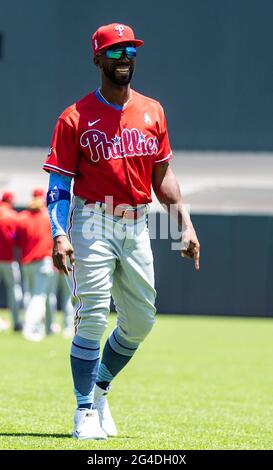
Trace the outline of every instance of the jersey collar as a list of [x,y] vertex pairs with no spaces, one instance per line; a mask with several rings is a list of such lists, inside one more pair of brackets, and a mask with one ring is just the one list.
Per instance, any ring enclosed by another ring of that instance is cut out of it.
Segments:
[[130,96],[127,102],[122,106],[114,104],[111,103],[106,100],[101,93],[99,88],[95,91],[95,95],[98,100],[103,103],[119,111],[123,110],[125,108],[132,98],[132,93],[130,90]]

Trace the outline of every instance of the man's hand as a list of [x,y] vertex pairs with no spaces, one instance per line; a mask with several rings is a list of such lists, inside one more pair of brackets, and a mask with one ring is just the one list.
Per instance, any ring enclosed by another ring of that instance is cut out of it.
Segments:
[[182,233],[181,256],[187,258],[194,259],[194,263],[196,271],[197,270],[199,270],[200,247],[200,245],[198,239],[194,230],[193,227],[189,227],[182,231]]
[[182,237],[181,256],[194,259],[195,269],[199,271],[200,245],[191,221],[190,216],[185,205],[183,203],[181,194],[178,182],[168,162],[166,165],[155,165],[152,182],[154,191],[158,199],[163,206],[174,218],[177,222],[179,227],[182,228]]
[[52,255],[54,265],[59,271],[63,271],[68,276],[72,270],[72,268],[67,266],[67,262],[66,257],[67,255],[69,257],[71,266],[73,267],[75,261],[73,248],[68,239],[65,235],[59,235],[54,238],[54,243]]

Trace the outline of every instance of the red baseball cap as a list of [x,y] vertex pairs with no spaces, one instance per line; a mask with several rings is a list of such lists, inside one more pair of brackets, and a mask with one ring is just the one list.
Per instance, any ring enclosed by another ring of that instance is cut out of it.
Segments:
[[14,201],[14,194],[12,193],[13,192],[7,191],[2,194],[2,201],[5,202],[13,203]]
[[92,46],[94,55],[103,49],[107,48],[115,44],[120,44],[129,42],[135,45],[135,47],[139,47],[143,45],[144,41],[135,38],[133,29],[126,25],[118,23],[114,23],[102,26],[93,34],[92,39]]

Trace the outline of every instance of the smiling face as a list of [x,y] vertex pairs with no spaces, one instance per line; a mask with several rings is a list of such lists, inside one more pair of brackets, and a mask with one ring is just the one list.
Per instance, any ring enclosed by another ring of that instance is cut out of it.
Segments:
[[121,44],[116,44],[107,50],[122,49],[122,53],[120,58],[111,58],[107,57],[105,50],[100,53],[95,57],[95,61],[96,65],[100,68],[102,72],[113,84],[121,86],[129,84],[132,78],[135,66],[135,57],[129,57],[128,59],[125,49],[127,46],[132,47],[133,45],[129,43]]

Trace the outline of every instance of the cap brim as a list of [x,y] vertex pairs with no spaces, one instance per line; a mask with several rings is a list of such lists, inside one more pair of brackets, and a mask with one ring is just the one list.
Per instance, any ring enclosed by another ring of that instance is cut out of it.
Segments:
[[144,43],[144,41],[136,39],[134,42],[134,44],[137,46],[135,47],[139,47],[143,45]]

